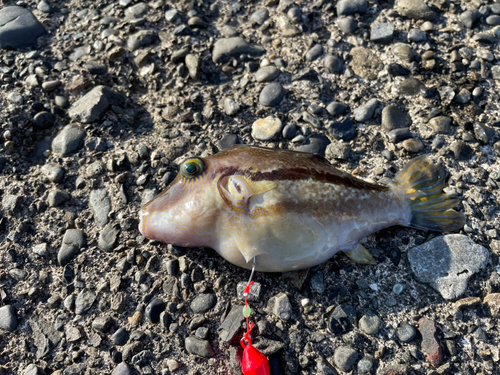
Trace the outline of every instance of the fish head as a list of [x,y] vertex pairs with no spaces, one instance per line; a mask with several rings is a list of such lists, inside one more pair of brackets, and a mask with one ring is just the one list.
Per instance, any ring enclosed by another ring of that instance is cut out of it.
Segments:
[[146,238],[185,247],[210,246],[213,240],[213,222],[217,214],[222,200],[218,197],[216,184],[217,176],[209,160],[200,158],[189,158],[180,165],[180,171],[177,176],[167,189],[143,206],[139,214],[140,220],[139,229]]

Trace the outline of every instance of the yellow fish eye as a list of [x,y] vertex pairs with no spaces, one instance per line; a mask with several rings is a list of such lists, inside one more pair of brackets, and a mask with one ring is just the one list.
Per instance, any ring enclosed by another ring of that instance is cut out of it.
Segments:
[[201,159],[197,158],[191,158],[193,159],[189,159],[182,163],[180,170],[181,173],[184,178],[191,179],[196,177],[200,175],[203,171],[205,166],[203,161]]

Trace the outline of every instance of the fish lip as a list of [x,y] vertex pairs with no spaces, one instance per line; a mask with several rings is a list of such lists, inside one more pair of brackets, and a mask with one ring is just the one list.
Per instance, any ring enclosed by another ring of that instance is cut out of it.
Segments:
[[150,214],[149,212],[142,209],[139,212],[139,230],[141,234],[142,235],[147,238],[148,238],[146,234],[144,232],[144,220],[143,222],[144,217],[149,215]]

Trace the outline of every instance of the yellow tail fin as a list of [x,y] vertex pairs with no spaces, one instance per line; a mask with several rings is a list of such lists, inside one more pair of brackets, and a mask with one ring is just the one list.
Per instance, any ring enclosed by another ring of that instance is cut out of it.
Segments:
[[411,209],[411,217],[408,226],[420,229],[440,231],[456,231],[463,227],[465,223],[465,217],[462,212],[458,212],[453,209],[458,203],[457,197],[444,193],[443,189],[445,186],[445,173],[442,167],[435,165],[427,157],[417,157],[409,162],[396,176],[394,183],[395,187],[401,189],[407,199]]

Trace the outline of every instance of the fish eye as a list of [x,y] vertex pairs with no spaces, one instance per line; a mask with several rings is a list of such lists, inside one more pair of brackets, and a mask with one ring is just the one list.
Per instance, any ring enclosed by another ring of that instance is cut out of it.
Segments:
[[181,166],[180,171],[183,177],[189,179],[194,178],[198,176],[203,172],[204,168],[204,164],[202,160],[197,158],[192,158],[194,159],[189,159],[184,162]]

